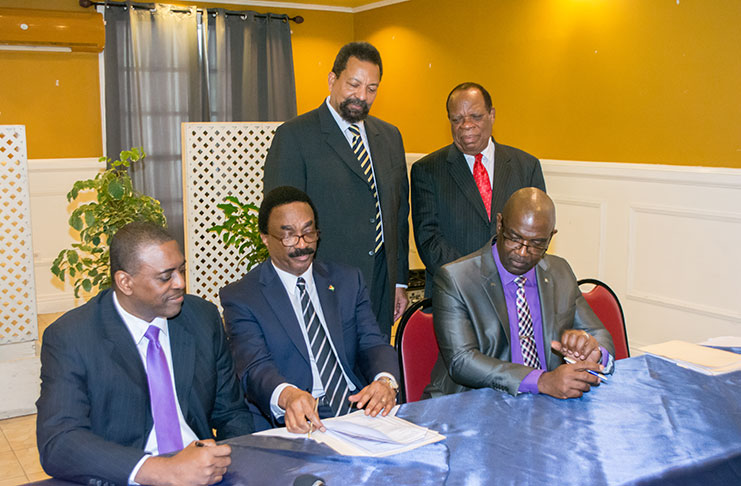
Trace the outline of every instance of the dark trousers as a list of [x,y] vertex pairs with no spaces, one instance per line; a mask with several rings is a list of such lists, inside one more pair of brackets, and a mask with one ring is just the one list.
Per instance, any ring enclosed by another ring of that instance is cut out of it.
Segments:
[[383,245],[381,249],[375,256],[372,282],[369,283],[370,289],[370,295],[372,307],[375,314],[382,334],[384,334],[387,340],[390,339],[390,335],[393,322],[393,308],[395,296],[395,289],[389,289],[388,269],[385,252]]

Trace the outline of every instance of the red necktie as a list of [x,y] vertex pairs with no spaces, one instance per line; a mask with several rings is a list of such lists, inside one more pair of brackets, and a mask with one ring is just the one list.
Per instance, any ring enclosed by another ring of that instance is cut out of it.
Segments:
[[475,156],[475,161],[473,169],[473,176],[485,206],[487,214],[491,220],[491,204],[492,192],[491,185],[488,173],[482,162],[482,154],[480,153]]

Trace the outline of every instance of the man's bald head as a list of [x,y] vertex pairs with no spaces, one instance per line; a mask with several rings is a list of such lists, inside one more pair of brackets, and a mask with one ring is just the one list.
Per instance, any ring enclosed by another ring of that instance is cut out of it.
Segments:
[[516,275],[522,275],[535,266],[545,253],[551,238],[556,233],[555,226],[555,207],[553,202],[547,194],[538,188],[528,187],[516,191],[506,203],[502,213],[497,214],[497,248],[500,260],[507,271]]

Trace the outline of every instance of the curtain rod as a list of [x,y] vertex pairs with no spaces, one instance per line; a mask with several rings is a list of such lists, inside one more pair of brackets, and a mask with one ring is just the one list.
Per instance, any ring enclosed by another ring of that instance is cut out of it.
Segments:
[[[125,7],[129,5],[129,4],[123,2],[109,1],[103,2],[88,0],[79,0],[79,5],[84,8],[88,8],[92,6],[114,6]],[[138,3],[131,3],[132,8],[151,9],[154,4]],[[300,24],[304,22],[304,18],[299,15],[292,17],[288,17],[286,14],[286,19],[290,21],[294,21],[295,23]],[[268,14],[256,14],[255,17],[260,18],[267,18]],[[228,12],[227,10],[226,15],[242,15],[241,13],[235,12]],[[187,10],[181,10],[173,9],[172,12],[183,13],[187,13]],[[204,13],[204,9],[199,8],[196,10],[200,13]]]

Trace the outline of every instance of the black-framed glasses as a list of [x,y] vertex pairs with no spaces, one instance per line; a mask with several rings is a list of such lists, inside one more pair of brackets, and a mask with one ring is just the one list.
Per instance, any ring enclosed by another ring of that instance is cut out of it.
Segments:
[[284,237],[280,237],[270,234],[272,236],[280,241],[284,247],[292,247],[297,245],[300,239],[303,239],[306,244],[310,244],[318,241],[319,237],[319,230],[315,230],[299,235],[293,235]]
[[549,245],[552,236],[551,234],[544,243],[535,243],[516,236],[514,237],[506,235],[506,228],[503,223],[501,235],[505,241],[509,249],[515,251],[519,250],[524,246],[527,250],[527,252],[533,255],[539,255],[545,253]]

